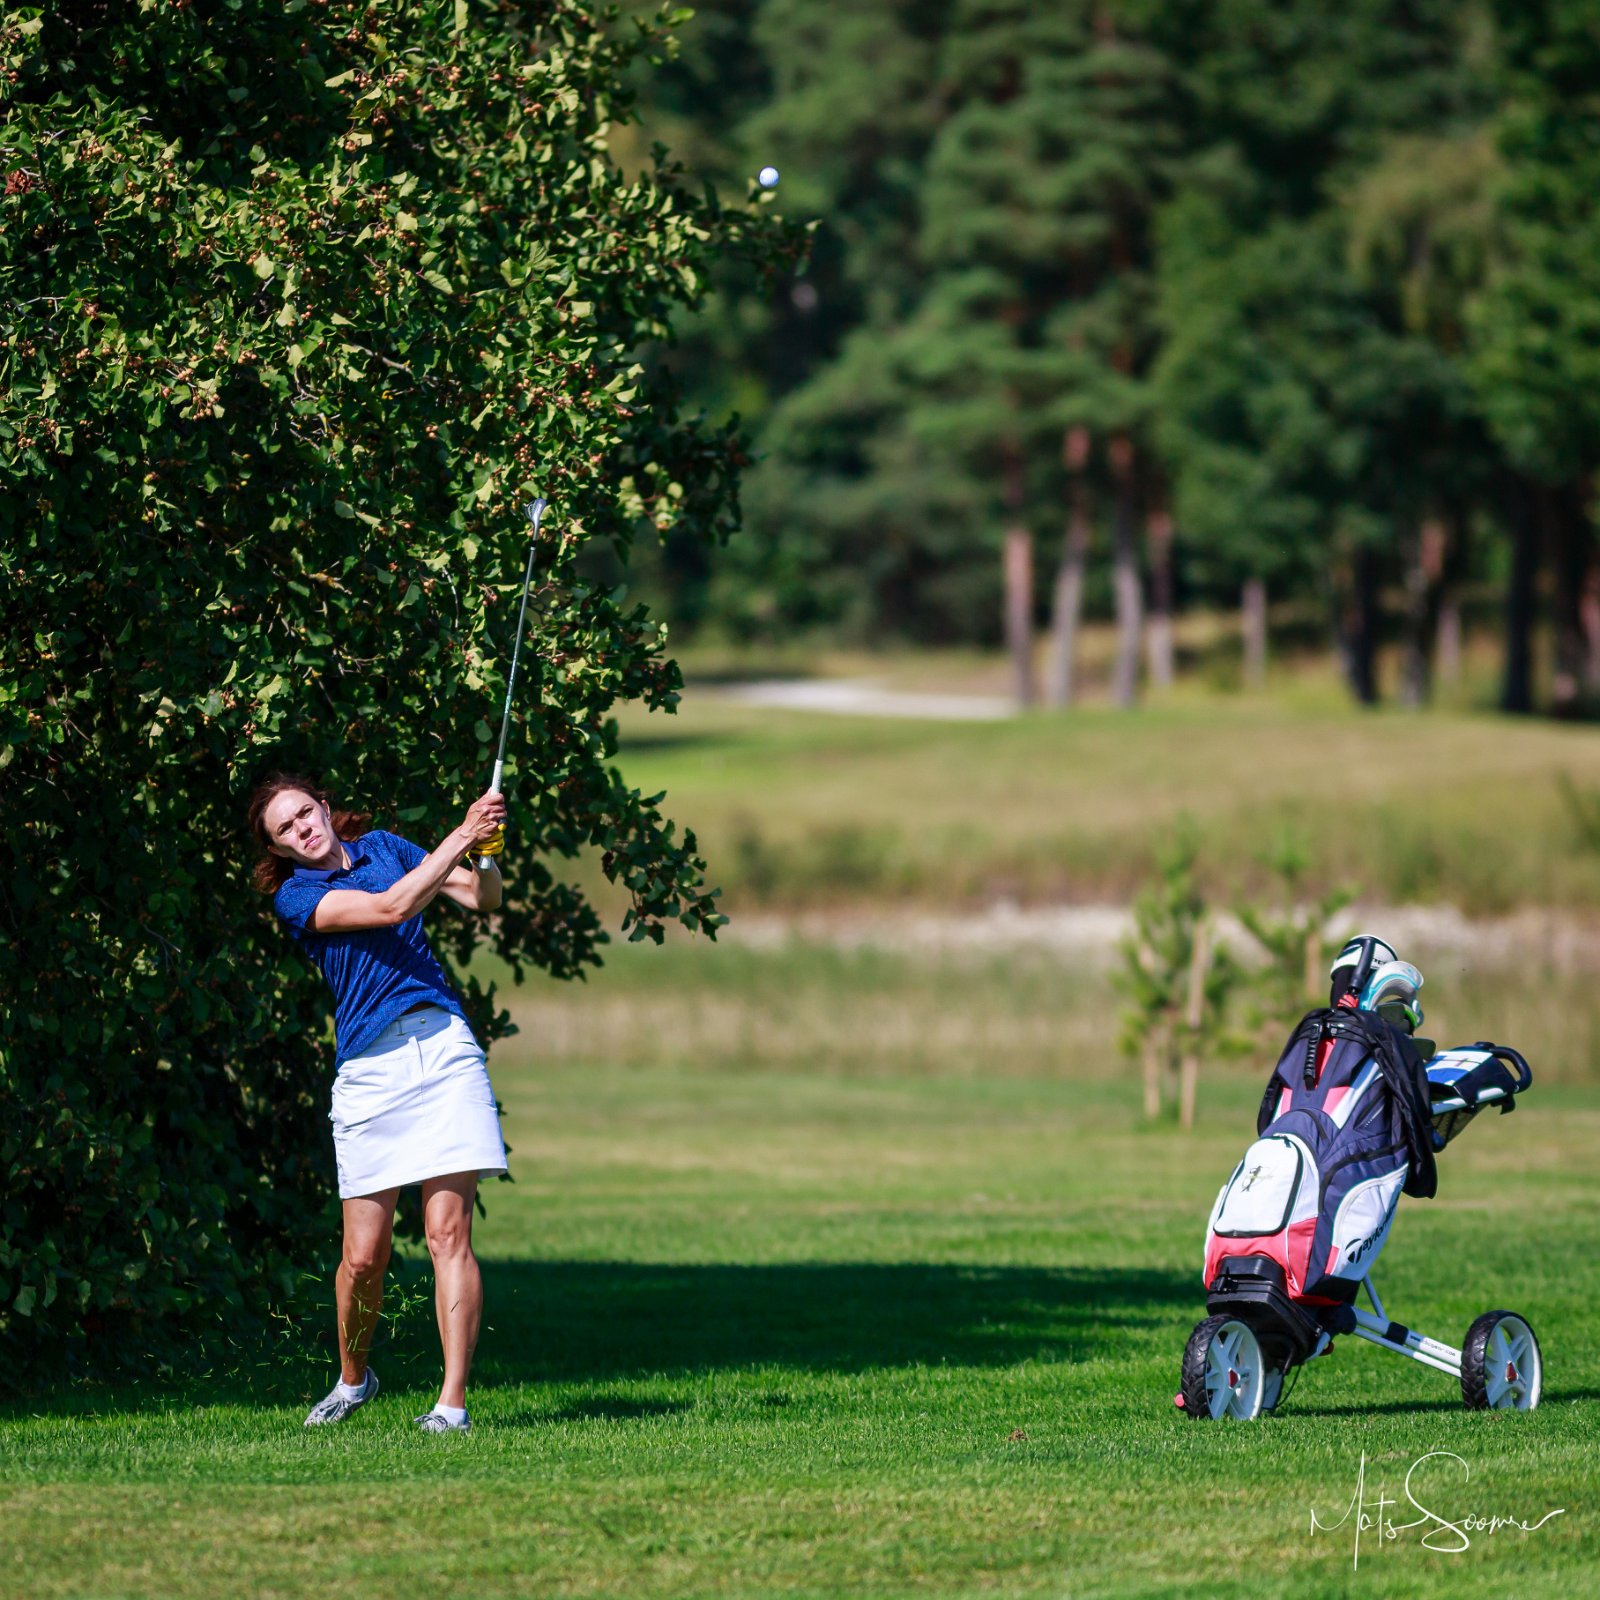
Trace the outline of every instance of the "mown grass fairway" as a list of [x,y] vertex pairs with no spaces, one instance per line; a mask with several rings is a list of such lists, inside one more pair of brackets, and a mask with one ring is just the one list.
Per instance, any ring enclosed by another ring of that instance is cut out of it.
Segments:
[[[1251,1130],[1262,1068],[1209,1074],[1195,1134],[1141,1124],[1128,1075],[1086,1045],[1107,1004],[1089,977],[1051,989],[1043,967],[868,957],[856,984],[834,982],[838,1026],[868,1035],[880,1007],[899,1041],[857,1060],[798,1064],[818,1010],[803,1004],[704,1065],[665,1027],[645,1029],[660,952],[632,951],[588,987],[528,996],[525,1032],[494,1056],[518,1183],[493,1188],[480,1234],[491,1298],[468,1439],[413,1437],[409,1419],[433,1399],[432,1329],[415,1313],[375,1358],[386,1392],[341,1431],[305,1435],[304,1405],[331,1381],[326,1362],[174,1391],[85,1390],[9,1409],[0,1425],[0,1591],[37,1597],[291,1595],[348,1590],[395,1595],[1571,1596],[1600,1589],[1600,1354],[1593,1336],[1600,1242],[1593,1173],[1600,1105],[1583,1082],[1537,1087],[1514,1117],[1475,1126],[1446,1154],[1441,1199],[1406,1203],[1378,1278],[1393,1313],[1454,1342],[1477,1312],[1503,1304],[1529,1317],[1546,1348],[1547,1399],[1532,1417],[1466,1415],[1451,1380],[1348,1340],[1308,1371],[1280,1416],[1252,1426],[1196,1426],[1172,1409],[1180,1347],[1203,1308],[1197,1270],[1205,1211]],[[1419,1469],[1419,1496],[1443,1515],[1558,1516],[1534,1533],[1473,1534],[1465,1554],[1428,1553],[1415,1529],[1382,1546],[1369,1531],[1356,1570],[1352,1527],[1310,1536],[1310,1511],[1337,1522],[1367,1458],[1367,1496],[1399,1496],[1406,1467],[1435,1449],[1464,1458]],[[669,968],[705,960],[710,1003],[728,1007],[826,984],[840,956],[792,946],[764,953],[664,952]],[[1003,1059],[986,1073],[945,1025],[960,1014],[999,1018],[1011,993],[1076,1033],[1064,1049],[1041,1033],[997,1035]],[[602,1017],[607,1065],[581,1046],[584,1013]]]

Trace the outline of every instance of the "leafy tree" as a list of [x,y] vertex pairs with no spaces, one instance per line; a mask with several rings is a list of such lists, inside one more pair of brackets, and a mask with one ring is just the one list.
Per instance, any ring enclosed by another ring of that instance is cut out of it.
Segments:
[[[1424,125],[1451,135],[1481,123],[1486,107],[1483,75],[1462,8],[1371,0],[1346,8],[1234,0],[1194,19],[1194,91],[1205,148],[1195,158],[1192,183],[1161,219],[1159,251],[1164,349],[1158,363],[1158,429],[1177,481],[1178,518],[1211,581],[1249,579],[1336,595],[1337,627],[1354,693],[1374,699],[1377,593],[1404,538],[1415,541],[1436,504],[1437,487],[1473,461],[1472,400],[1456,349],[1404,314],[1403,285],[1373,281],[1374,252],[1352,261],[1351,191],[1389,154],[1400,131]],[[1156,7],[1155,35],[1167,38],[1183,8]]]
[[1600,623],[1595,622],[1600,566],[1593,521],[1592,480],[1600,461],[1600,357],[1596,354],[1600,330],[1600,208],[1595,187],[1600,175],[1593,87],[1600,60],[1593,8],[1582,0],[1497,5],[1505,75],[1505,101],[1497,130],[1505,174],[1497,192],[1504,254],[1472,312],[1472,374],[1493,435],[1517,470],[1539,486],[1532,507],[1553,556],[1557,662],[1553,699],[1556,712],[1569,714],[1600,693]]
[[1309,854],[1306,839],[1286,829],[1260,858],[1277,880],[1284,899],[1277,907],[1240,903],[1234,908],[1241,924],[1259,946],[1265,962],[1249,974],[1250,989],[1245,1008],[1247,1022],[1264,1044],[1277,1045],[1289,1027],[1309,1008],[1322,1002],[1325,975],[1346,938],[1342,933],[1330,938],[1325,931],[1331,920],[1351,903],[1354,894],[1344,887],[1325,888],[1312,899],[1306,876]]
[[[1465,377],[1468,310],[1482,288],[1499,245],[1493,193],[1499,165],[1488,126],[1482,123],[1439,134],[1396,136],[1348,188],[1345,198],[1351,263],[1357,277],[1395,329],[1424,340]],[[1418,520],[1403,536],[1407,604],[1402,696],[1409,705],[1422,705],[1429,696],[1436,639],[1460,634],[1453,587],[1468,568],[1474,510],[1493,500],[1505,470],[1491,444],[1480,409],[1460,393],[1429,438],[1419,439],[1414,464],[1419,479]]]
[[1134,933],[1121,944],[1122,963],[1112,981],[1129,1002],[1122,1014],[1119,1048],[1125,1056],[1142,1062],[1144,1111],[1151,1120],[1160,1116],[1165,1095],[1173,1095],[1181,1125],[1192,1126],[1200,1060],[1238,1053],[1245,1043],[1228,1027],[1229,998],[1243,975],[1231,952],[1215,940],[1212,916],[1200,888],[1198,838],[1192,819],[1184,815],[1156,854],[1157,876],[1134,901]]
[[[591,848],[630,897],[629,937],[659,937],[668,919],[713,933],[720,920],[694,844],[617,773],[610,708],[621,698],[671,710],[681,683],[656,623],[584,575],[590,551],[683,527],[714,541],[733,525],[738,435],[677,417],[638,375],[632,353],[696,298],[710,252],[793,259],[799,237],[662,180],[624,181],[605,154],[626,63],[661,40],[665,18],[624,39],[566,0],[417,6],[404,0],[234,0],[145,9],[84,1],[8,11],[0,38],[8,87],[0,290],[0,897],[0,1333],[12,1367],[101,1335],[121,1351],[156,1348],[158,1335],[259,1307],[325,1244],[331,1173],[321,1109],[327,1022],[324,990],[249,889],[241,800],[260,768],[285,763],[325,774],[341,798],[429,837],[484,782],[526,543],[517,508],[535,491],[551,499],[510,783],[514,870],[492,945],[514,967],[580,975],[606,938],[593,907],[551,867]],[[508,1020],[474,979],[462,991],[483,1037],[503,1035]],[[479,935],[441,920],[434,936],[459,974]]]

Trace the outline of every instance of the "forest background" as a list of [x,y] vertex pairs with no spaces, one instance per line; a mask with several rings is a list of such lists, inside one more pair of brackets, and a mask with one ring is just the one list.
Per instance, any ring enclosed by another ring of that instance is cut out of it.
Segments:
[[613,154],[639,169],[657,139],[696,177],[737,193],[769,162],[782,170],[781,208],[817,220],[809,266],[774,287],[730,262],[709,308],[657,355],[691,402],[752,430],[743,535],[715,559],[689,532],[633,554],[632,580],[690,641],[1008,646],[1016,698],[1065,706],[1082,692],[1081,620],[1115,616],[1111,692],[1122,705],[1173,677],[1175,612],[1239,607],[1238,676],[1262,680],[1271,612],[1334,642],[1356,699],[1377,699],[1379,647],[1400,645],[1399,698],[1416,705],[1459,675],[1464,621],[1499,640],[1495,694],[1505,710],[1581,714],[1600,690],[1600,572],[1590,498],[1600,439],[1596,153],[1588,102],[1600,74],[1600,34],[1586,0],[1514,3],[1126,0],[867,0],[846,12],[801,0],[709,0],[683,29],[678,59],[640,73],[638,121],[613,130]]

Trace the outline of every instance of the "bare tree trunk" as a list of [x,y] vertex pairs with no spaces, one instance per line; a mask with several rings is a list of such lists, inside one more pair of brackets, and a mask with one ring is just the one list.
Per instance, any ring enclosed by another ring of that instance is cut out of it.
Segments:
[[1377,578],[1375,552],[1363,545],[1352,554],[1348,591],[1345,598],[1340,641],[1350,688],[1359,705],[1375,705],[1378,699],[1376,678]]
[[1194,1122],[1199,1064],[1199,1035],[1204,1017],[1205,979],[1210,961],[1209,932],[1207,925],[1202,921],[1196,930],[1188,978],[1185,1012],[1185,1045],[1180,1074],[1179,1103],[1179,1120],[1181,1128],[1192,1129]]
[[1594,541],[1580,487],[1566,484],[1561,489],[1548,492],[1545,501],[1553,560],[1556,661],[1552,685],[1551,713],[1560,718],[1580,715],[1587,647],[1582,612],[1583,594],[1594,559]]
[[1067,431],[1063,448],[1064,462],[1070,474],[1067,520],[1062,555],[1055,582],[1052,615],[1052,650],[1047,691],[1049,705],[1059,708],[1069,707],[1073,699],[1076,640],[1081,618],[1084,583],[1091,533],[1089,489],[1085,473],[1092,443],[1088,428],[1076,427]]
[[1313,927],[1307,932],[1304,970],[1307,1002],[1314,1005],[1320,1002],[1326,980],[1324,975],[1325,959],[1323,944],[1323,928]]
[[1423,518],[1411,549],[1411,559],[1406,577],[1407,599],[1406,634],[1402,676],[1401,701],[1407,708],[1419,709],[1427,703],[1431,692],[1432,647],[1437,625],[1438,600],[1445,564],[1447,533],[1445,522],[1436,513]]
[[1120,707],[1133,707],[1137,697],[1141,637],[1142,605],[1135,526],[1136,522],[1133,443],[1125,436],[1118,436],[1109,443],[1108,454],[1116,486],[1113,526],[1113,588],[1118,636],[1113,678],[1113,700]]
[[1012,662],[1018,707],[1029,709],[1037,700],[1033,661],[1033,537],[1024,520],[1025,494],[1021,454],[1013,449],[1008,458],[1005,473],[1005,495],[1009,520],[1004,542],[1004,629],[1006,646]]
[[1145,1116],[1152,1121],[1158,1119],[1161,1111],[1160,1060],[1162,1051],[1154,1039],[1146,1041],[1143,1064],[1143,1099]]
[[1244,680],[1247,687],[1255,691],[1265,687],[1268,644],[1267,588],[1264,579],[1252,576],[1243,582],[1241,598],[1241,626],[1243,645]]
[[1592,552],[1585,576],[1579,609],[1584,646],[1583,688],[1591,698],[1600,690],[1600,564]]
[[1502,711],[1527,715],[1533,711],[1532,674],[1532,646],[1535,592],[1540,556],[1538,491],[1527,479],[1515,478],[1509,483],[1509,524],[1512,541],[1512,565],[1506,594],[1504,671],[1500,701]]
[[1174,681],[1174,617],[1173,520],[1164,503],[1158,499],[1147,515],[1146,536],[1150,565],[1151,607],[1146,633],[1149,676],[1156,689],[1169,689]]
[[1462,667],[1462,621],[1459,597],[1447,590],[1441,598],[1437,625],[1435,651],[1435,675],[1438,682],[1449,692],[1459,687]]

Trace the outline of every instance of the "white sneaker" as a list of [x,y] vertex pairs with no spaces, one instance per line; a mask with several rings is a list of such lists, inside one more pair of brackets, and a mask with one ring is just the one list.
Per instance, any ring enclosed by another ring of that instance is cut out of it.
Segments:
[[471,1417],[465,1417],[459,1422],[453,1421],[437,1411],[431,1410],[414,1419],[416,1426],[425,1433],[438,1434],[452,1431],[471,1432]]
[[364,1377],[362,1389],[357,1397],[350,1398],[343,1394],[338,1386],[313,1408],[306,1417],[304,1426],[308,1428],[342,1422],[379,1392],[379,1381],[375,1372],[369,1366]]

